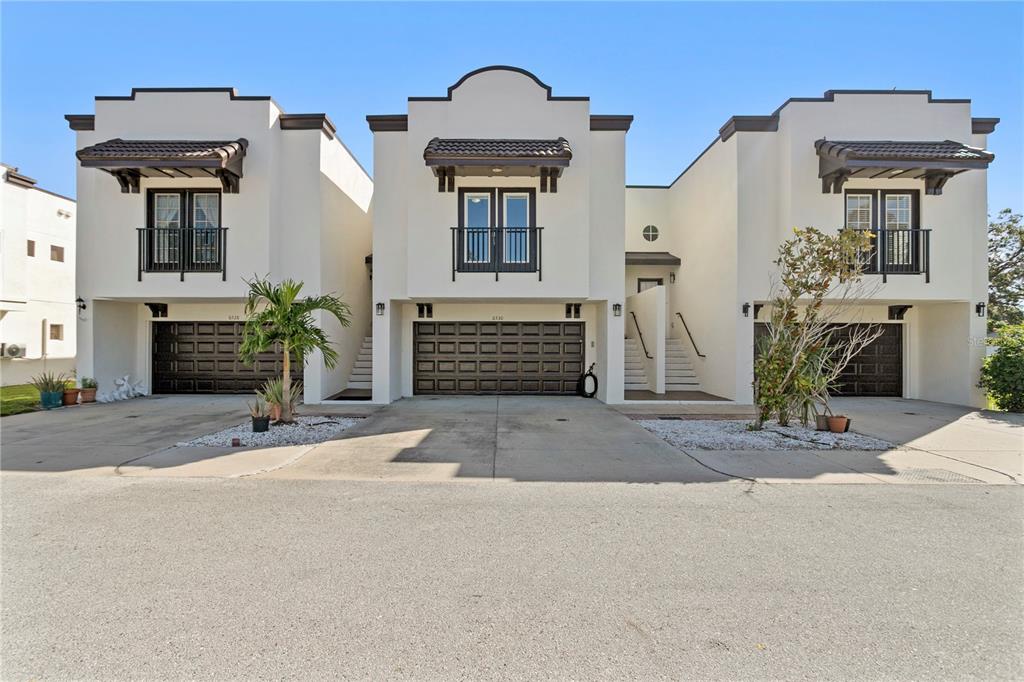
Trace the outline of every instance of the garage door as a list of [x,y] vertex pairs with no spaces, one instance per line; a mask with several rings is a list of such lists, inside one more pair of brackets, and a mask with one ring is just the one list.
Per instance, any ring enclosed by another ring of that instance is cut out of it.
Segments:
[[[903,393],[902,338],[902,324],[882,324],[882,335],[862,350],[848,365],[839,380],[837,388],[832,394],[840,396],[881,396],[900,397]],[[755,338],[767,332],[767,324],[757,323],[755,327]],[[837,328],[836,334],[850,334],[854,325]]]
[[575,393],[577,381],[583,370],[584,324],[579,322],[418,322],[414,326],[414,392],[421,395],[438,394],[534,394],[571,395]]
[[241,341],[243,322],[154,322],[153,347],[153,379],[154,393],[249,393],[261,386],[267,379],[280,375],[281,367],[280,355],[273,353],[260,354],[251,367],[241,363],[236,356]]

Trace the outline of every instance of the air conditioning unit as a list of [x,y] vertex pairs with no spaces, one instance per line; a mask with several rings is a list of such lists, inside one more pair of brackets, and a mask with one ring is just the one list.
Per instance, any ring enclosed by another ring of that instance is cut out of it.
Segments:
[[21,343],[5,343],[3,346],[3,357],[10,358],[20,358],[25,356],[26,350],[26,345]]

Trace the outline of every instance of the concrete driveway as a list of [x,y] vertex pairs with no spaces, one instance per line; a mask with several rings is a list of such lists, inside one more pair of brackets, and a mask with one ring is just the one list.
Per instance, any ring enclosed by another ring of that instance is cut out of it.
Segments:
[[407,398],[379,410],[362,423],[342,433],[337,439],[318,446],[289,466],[264,474],[269,478],[373,480],[465,480],[667,482],[686,483],[728,480],[634,424],[630,419],[597,401],[578,398],[473,396]]

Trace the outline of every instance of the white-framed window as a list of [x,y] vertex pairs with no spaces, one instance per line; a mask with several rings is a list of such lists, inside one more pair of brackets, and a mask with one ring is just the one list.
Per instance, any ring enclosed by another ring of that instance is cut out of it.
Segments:
[[653,242],[657,240],[659,236],[659,230],[657,226],[653,225],[645,225],[642,230],[642,234],[644,239],[649,242]]
[[502,192],[504,229],[503,258],[506,263],[530,263],[530,194],[525,192]]
[[178,262],[180,234],[174,231],[180,229],[182,225],[182,195],[177,192],[156,192],[153,196],[153,225],[156,230],[153,257],[154,262],[167,264]]
[[215,192],[196,192],[191,195],[192,199],[193,253],[193,263],[216,263],[218,259],[218,242],[220,222],[219,210],[220,206],[220,194]]
[[463,256],[466,263],[486,263],[491,261],[491,219],[492,215],[491,204],[491,194],[487,192],[466,192],[464,196],[464,252]]
[[900,230],[911,229],[913,224],[912,217],[912,197],[910,193],[903,194],[891,193],[887,192],[884,196],[885,201],[884,210],[884,227],[888,230]]
[[846,227],[853,229],[860,229],[867,230],[872,229],[873,199],[873,194],[860,194],[848,193],[846,196]]

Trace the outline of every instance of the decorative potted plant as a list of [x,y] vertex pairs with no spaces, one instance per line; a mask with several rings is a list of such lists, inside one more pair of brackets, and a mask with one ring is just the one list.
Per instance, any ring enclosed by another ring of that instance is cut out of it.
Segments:
[[65,381],[65,385],[63,389],[63,406],[73,406],[78,404],[80,389],[75,386],[73,377]]
[[283,401],[283,382],[281,378],[274,378],[266,381],[263,386],[257,394],[268,406],[269,413],[269,418],[274,421],[278,421],[281,416],[281,408]]
[[267,432],[270,424],[270,418],[267,403],[258,395],[254,403],[249,404],[249,407],[252,420],[252,433],[258,433]]
[[844,433],[848,431],[850,423],[850,419],[844,415],[829,415],[827,419],[829,430],[834,433]]
[[43,409],[53,409],[61,406],[66,385],[66,377],[62,374],[56,374],[52,372],[46,372],[33,378],[31,384],[40,392],[40,403]]
[[83,377],[81,380],[81,386],[80,399],[81,403],[88,403],[95,402],[97,389],[97,383],[95,379],[90,377]]

